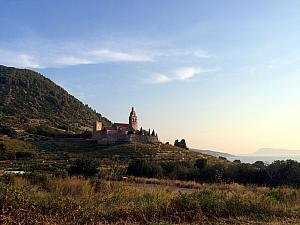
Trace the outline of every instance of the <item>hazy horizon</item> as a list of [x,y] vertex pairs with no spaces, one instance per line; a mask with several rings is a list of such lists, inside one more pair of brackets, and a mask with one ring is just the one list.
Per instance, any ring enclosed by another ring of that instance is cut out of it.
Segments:
[[135,106],[140,126],[146,129],[154,128],[163,142],[184,138],[190,148],[207,149],[236,154],[252,153],[261,148],[300,149],[300,140],[298,136],[300,125],[300,73],[300,13],[300,1],[293,0],[287,1],[256,0],[248,2],[230,1],[138,1],[39,1],[29,0],[27,1],[2,1],[0,4],[2,11],[0,18],[0,64],[22,68],[29,68],[41,73],[63,87],[72,94],[114,122],[127,122],[131,106]]

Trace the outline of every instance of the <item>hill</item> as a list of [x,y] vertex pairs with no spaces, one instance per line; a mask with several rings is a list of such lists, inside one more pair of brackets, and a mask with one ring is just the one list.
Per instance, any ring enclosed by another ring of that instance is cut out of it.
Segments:
[[257,155],[261,155],[270,156],[268,155],[273,156],[271,155],[275,156],[278,156],[283,155],[281,156],[288,155],[300,155],[300,150],[292,150],[282,149],[266,148],[263,148],[259,149],[255,152],[252,154]]
[[224,158],[234,157],[234,155],[227,153],[220,152],[216,151],[209,150],[193,149],[189,149],[190,151],[200,153],[205,154],[216,157],[226,157]]
[[[180,148],[167,144],[156,144],[128,143],[106,146],[100,145],[88,139],[68,138],[49,138],[33,142],[24,141],[7,137],[0,137],[0,160],[8,160],[7,163],[11,162],[10,159],[16,158],[15,167],[22,168],[35,164],[52,165],[67,165],[78,158],[87,157],[92,158],[100,162],[103,167],[111,167],[111,165],[117,163],[121,166],[127,166],[129,162],[139,159],[143,159],[152,163],[175,162],[193,162],[197,159],[204,158],[211,164],[219,163],[226,164],[231,163],[215,157],[199,153],[191,152],[185,149]],[[6,167],[3,163],[0,162],[0,167]],[[1,154],[1,145],[4,150]]]
[[0,114],[1,124],[17,129],[21,129],[29,125],[45,125],[66,130],[73,130],[81,127],[90,127],[93,121],[98,120],[102,121],[105,125],[109,125],[110,121],[94,110],[87,105],[85,105],[61,87],[57,85],[49,79],[38,73],[27,69],[19,69],[11,67],[7,67],[0,65]]
[[[143,159],[149,162],[193,162],[199,158],[206,158],[210,162],[222,162],[214,157],[190,151],[167,144],[158,143],[154,144],[131,143],[108,146],[99,145],[93,141],[87,136],[76,134],[85,134],[81,130],[90,127],[93,121],[100,120],[106,125],[110,125],[110,121],[71,95],[61,87],[39,73],[25,69],[18,69],[10,67],[0,66],[0,160],[5,161],[9,165],[11,161],[15,162],[15,167],[22,168],[38,164],[45,165],[62,165],[66,166],[75,159],[88,156],[97,160],[108,167],[114,162],[118,161],[122,166],[126,166],[130,162],[137,159]],[[10,134],[7,136],[1,136],[1,134]],[[19,134],[13,135],[16,130]]]

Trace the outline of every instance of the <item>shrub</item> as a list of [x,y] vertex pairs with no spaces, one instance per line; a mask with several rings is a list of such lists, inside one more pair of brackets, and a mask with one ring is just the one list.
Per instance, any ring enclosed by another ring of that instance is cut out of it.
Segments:
[[15,153],[16,159],[25,159],[27,158],[32,159],[36,157],[36,153],[32,152],[24,151],[18,151]]
[[162,177],[164,172],[162,167],[160,165],[154,164],[150,164],[145,161],[146,160],[142,160],[138,159],[140,160],[136,160],[130,163],[127,169],[127,173],[128,175],[141,176],[157,178]]
[[207,163],[207,159],[206,159],[202,158],[204,159],[197,159],[195,163],[195,167],[199,169],[202,169],[206,167]]
[[95,175],[98,173],[98,169],[97,168],[99,165],[100,164],[96,161],[92,159],[88,158],[81,158],[75,160],[72,165],[69,169],[70,174],[79,176],[80,175],[84,176],[85,178],[94,176]]
[[185,149],[188,149],[188,147],[187,147],[185,139],[180,140],[182,141],[177,140],[175,141],[174,146]]
[[52,172],[52,174],[54,177],[61,178],[66,178],[68,175],[68,171],[65,169],[61,169],[57,168],[58,169],[54,169]]
[[10,137],[15,137],[17,136],[17,132],[13,129],[5,125],[0,125],[0,133],[6,135]]

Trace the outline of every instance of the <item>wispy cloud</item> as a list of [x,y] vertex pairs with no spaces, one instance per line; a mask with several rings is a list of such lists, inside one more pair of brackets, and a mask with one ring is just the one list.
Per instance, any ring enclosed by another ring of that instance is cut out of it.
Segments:
[[160,74],[153,74],[147,81],[150,83],[167,83],[172,81],[172,80],[168,75]]
[[[177,48],[173,46],[164,46],[156,42],[150,43],[146,41],[135,41],[126,39],[110,41],[108,40],[98,40],[61,42],[57,43],[46,40],[32,38],[29,41],[12,43],[6,44],[0,44],[0,64],[17,67],[36,68],[52,68],[73,66],[77,65],[106,63],[117,62],[130,62],[137,63],[141,62],[176,63],[182,63],[186,62],[199,61],[199,59],[207,59],[211,57],[206,51],[199,49],[187,49]],[[164,82],[168,82],[175,79],[168,76],[170,75],[165,75],[157,74],[158,79]],[[181,70],[182,74],[186,74],[187,72]],[[177,78],[181,79],[185,78]]]
[[167,83],[175,81],[182,81],[189,80],[199,74],[207,72],[211,72],[213,70],[206,70],[199,67],[180,67],[182,68],[178,68],[172,72],[167,75],[168,74],[154,74],[149,77],[147,81],[149,83],[156,84]]
[[93,64],[113,62],[146,62],[153,61],[153,57],[150,55],[133,52],[125,52],[117,51],[106,49],[95,49],[93,50],[83,50],[79,51],[77,50],[73,53],[65,53],[63,50],[50,53],[41,54],[29,53],[22,53],[10,51],[6,51],[0,50],[0,64],[4,64],[10,66],[22,67],[33,68],[61,67],[67,66],[71,66],[83,64]]
[[0,64],[6,65],[9,66],[28,67],[29,68],[39,68],[40,66],[37,60],[32,56],[22,52],[15,52],[0,50]]
[[171,50],[163,51],[157,54],[158,56],[167,57],[187,57],[191,58],[191,57],[199,59],[207,59],[211,57],[207,52],[201,49],[192,50],[188,49],[173,49]]
[[93,50],[81,52],[73,55],[64,55],[56,57],[55,58],[52,62],[50,60],[50,64],[53,64],[53,66],[69,66],[83,64],[96,64],[100,63],[117,62],[144,62],[153,61],[153,59],[151,55],[141,54],[137,53],[116,51],[105,49],[96,49],[98,50]]

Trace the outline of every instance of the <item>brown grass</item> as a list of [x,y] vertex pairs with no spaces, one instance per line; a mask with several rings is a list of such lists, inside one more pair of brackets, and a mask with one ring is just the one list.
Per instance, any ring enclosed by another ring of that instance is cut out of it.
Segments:
[[[17,176],[11,184],[0,183],[0,223],[5,224],[124,224],[272,224],[297,224],[300,218],[299,212],[300,206],[300,190],[288,188],[279,188],[273,189],[233,184],[228,185],[222,184],[200,184],[192,182],[180,183],[176,181],[167,181],[152,179],[144,179],[136,178],[141,182],[150,182],[163,185],[153,188],[140,188],[102,180],[86,180],[73,177],[64,179],[60,178],[53,179],[49,177],[46,179],[32,180]],[[164,184],[185,187],[196,188],[192,193],[182,193],[168,189]]]

